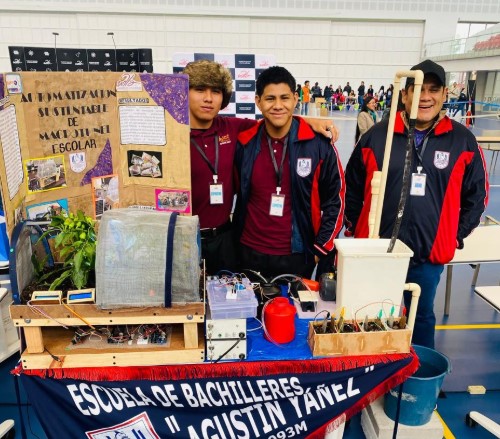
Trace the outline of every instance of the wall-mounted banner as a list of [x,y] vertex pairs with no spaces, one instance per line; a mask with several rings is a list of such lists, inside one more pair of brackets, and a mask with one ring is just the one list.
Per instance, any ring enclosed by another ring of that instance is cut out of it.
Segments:
[[[234,438],[323,438],[338,418],[345,420],[361,409],[393,386],[407,378],[418,366],[418,359],[411,354],[378,356],[343,358],[297,361],[235,363],[133,368],[121,368],[59,369],[55,372],[60,379],[48,378],[53,371],[41,372],[44,377],[21,374],[21,379],[43,427],[48,437],[101,439],[118,438],[164,439],[171,438],[187,439]],[[91,382],[77,377],[86,375],[94,378]],[[119,376],[128,372],[130,380]],[[105,374],[114,382],[104,379]]]
[[267,68],[276,65],[275,55],[237,54],[190,53],[174,53],[172,58],[173,62],[173,73],[180,73],[188,63],[192,61],[205,59],[218,62],[229,70],[233,79],[233,93],[229,105],[220,112],[221,115],[260,119],[262,116],[259,109],[255,104],[255,81],[261,72]]
[[152,49],[143,48],[133,49],[92,49],[70,48],[52,48],[8,46],[12,68],[14,72],[26,71],[71,72],[75,71],[82,72],[92,71],[127,72],[153,73],[153,66]]

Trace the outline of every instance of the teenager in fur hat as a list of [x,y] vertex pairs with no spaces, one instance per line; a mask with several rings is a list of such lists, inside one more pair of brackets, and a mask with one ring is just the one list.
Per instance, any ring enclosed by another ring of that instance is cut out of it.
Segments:
[[[232,237],[230,215],[232,209],[234,196],[233,163],[238,134],[257,124],[255,120],[218,116],[219,111],[229,104],[233,88],[230,72],[219,63],[205,60],[188,63],[183,72],[189,76],[189,88],[191,168],[192,202],[193,213],[199,216],[202,242],[202,255],[205,260],[207,273],[215,274],[222,269],[231,270],[235,268],[236,257]],[[338,139],[338,131],[330,120],[314,119],[309,121],[314,130],[328,137],[333,137],[333,141]]]

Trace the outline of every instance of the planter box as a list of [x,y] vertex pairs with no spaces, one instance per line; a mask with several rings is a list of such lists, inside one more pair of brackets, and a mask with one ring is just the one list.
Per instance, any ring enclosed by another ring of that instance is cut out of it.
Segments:
[[[396,353],[406,353],[410,352],[412,330],[408,327],[404,329],[387,329],[383,331],[369,332],[336,333],[318,334],[315,329],[323,325],[317,322],[309,322],[308,343],[314,357],[356,355],[387,354]],[[353,320],[345,322],[353,325]]]

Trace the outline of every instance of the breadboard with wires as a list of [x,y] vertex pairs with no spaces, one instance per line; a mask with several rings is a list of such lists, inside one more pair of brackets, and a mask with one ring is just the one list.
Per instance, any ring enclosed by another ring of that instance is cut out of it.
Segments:
[[[241,278],[235,276],[231,277],[212,277],[207,280],[207,287],[208,303],[212,319],[237,318],[247,318],[256,317],[258,303],[251,282],[245,277]],[[228,298],[228,289],[231,290],[231,294],[234,298]]]

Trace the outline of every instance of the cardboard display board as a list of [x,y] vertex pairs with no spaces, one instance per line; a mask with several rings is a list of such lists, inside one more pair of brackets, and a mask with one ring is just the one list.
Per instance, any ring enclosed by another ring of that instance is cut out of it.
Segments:
[[[21,218],[37,219],[66,208],[73,212],[80,209],[88,215],[98,218],[104,210],[120,207],[136,206],[169,211],[160,195],[169,190],[185,194],[186,203],[190,202],[190,180],[188,78],[184,75],[172,75],[104,72],[100,73],[45,73],[17,72],[0,75],[0,182],[8,233]],[[189,206],[185,206],[184,213],[190,212]]]
[[173,53],[173,73],[180,73],[189,62],[205,59],[218,62],[229,70],[233,79],[233,92],[229,104],[225,109],[221,110],[219,114],[229,116],[247,118],[261,119],[262,115],[255,103],[255,81],[263,70],[276,64],[275,55],[245,54],[225,54],[203,53]]

